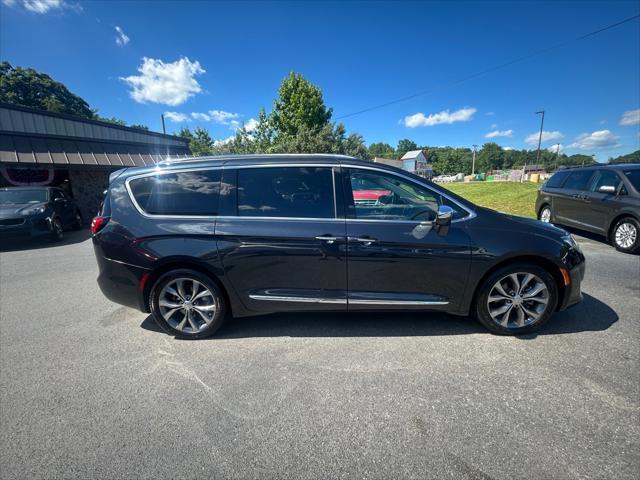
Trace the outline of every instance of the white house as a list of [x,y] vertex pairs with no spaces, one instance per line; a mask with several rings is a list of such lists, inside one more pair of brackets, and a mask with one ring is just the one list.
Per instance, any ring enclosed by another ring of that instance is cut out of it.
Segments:
[[422,150],[415,150],[405,153],[401,159],[403,163],[403,169],[410,172],[430,179],[433,175],[433,170]]

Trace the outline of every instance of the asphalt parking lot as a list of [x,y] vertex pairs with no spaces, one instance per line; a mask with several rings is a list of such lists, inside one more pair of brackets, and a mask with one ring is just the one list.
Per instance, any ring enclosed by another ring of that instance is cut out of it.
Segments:
[[519,478],[638,478],[640,458],[640,257],[622,254],[594,239],[579,238],[588,261],[584,303],[555,317],[539,334],[520,339],[490,335],[472,320],[436,314],[282,315],[229,321],[214,339],[182,342],[159,332],[147,315],[113,304],[103,298],[95,282],[97,270],[87,232],[74,232],[60,245],[20,245],[0,254],[0,478],[417,478],[496,479]]

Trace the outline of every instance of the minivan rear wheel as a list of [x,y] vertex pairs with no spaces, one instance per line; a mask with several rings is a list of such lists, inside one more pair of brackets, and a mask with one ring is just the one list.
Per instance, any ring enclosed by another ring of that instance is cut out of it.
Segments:
[[552,275],[546,270],[534,264],[521,263],[510,265],[500,269],[493,273],[483,282],[477,295],[475,309],[478,320],[490,330],[495,333],[509,335],[521,334],[536,331],[547,322],[555,310],[558,300],[558,287]]
[[618,221],[614,227],[611,236],[613,245],[617,250],[628,253],[634,253],[640,251],[640,223],[631,217],[626,217]]
[[182,338],[203,338],[211,335],[223,324],[226,314],[226,304],[224,296],[217,284],[208,277],[194,270],[181,269],[168,272],[161,276],[151,290],[150,299],[151,311],[154,319],[161,329],[170,334]]

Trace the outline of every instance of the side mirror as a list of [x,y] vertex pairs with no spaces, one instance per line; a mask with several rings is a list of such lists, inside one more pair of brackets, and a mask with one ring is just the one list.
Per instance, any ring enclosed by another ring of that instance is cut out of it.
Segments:
[[65,198],[57,197],[59,198],[55,198],[54,201],[56,203],[66,203],[66,199]]
[[609,194],[613,194],[616,193],[616,187],[611,185],[603,185],[598,188],[598,192],[603,193]]
[[436,218],[435,222],[438,234],[443,236],[447,235],[449,227],[451,223],[454,212],[454,209],[446,205],[441,205],[438,209]]

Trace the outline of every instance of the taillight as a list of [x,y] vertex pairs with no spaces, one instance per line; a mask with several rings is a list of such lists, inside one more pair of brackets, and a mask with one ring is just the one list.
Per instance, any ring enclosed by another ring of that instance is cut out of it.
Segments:
[[108,222],[110,218],[111,217],[105,216],[98,216],[93,218],[91,225],[91,231],[93,235],[94,235],[104,228]]

